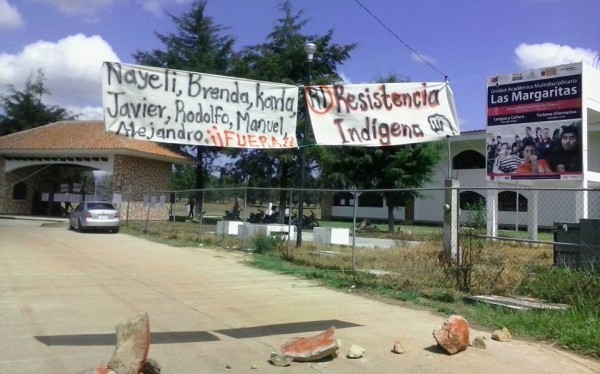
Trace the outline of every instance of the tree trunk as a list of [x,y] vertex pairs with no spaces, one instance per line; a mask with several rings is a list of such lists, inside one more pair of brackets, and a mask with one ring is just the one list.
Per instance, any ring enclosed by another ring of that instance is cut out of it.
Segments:
[[[281,171],[279,187],[282,188],[279,192],[279,218],[278,223],[285,223],[285,213],[287,206],[287,191],[283,189],[288,187],[288,174],[289,166],[287,162],[283,162],[281,166]],[[291,208],[290,211],[291,214]]]
[[394,220],[395,222],[394,213],[394,208],[396,208],[388,203],[387,209],[388,211],[388,230],[390,233],[394,232]]
[[196,218],[198,219],[202,216],[204,200],[204,190],[206,181],[205,177],[204,162],[203,163],[204,157],[204,149],[200,146],[196,146],[196,161],[197,163],[195,168],[196,174],[196,179],[195,188],[197,189],[196,194]]
[[413,197],[411,197],[405,200],[405,219],[404,219],[406,224],[412,224],[414,220],[414,212],[415,214],[414,208],[414,204],[415,202]]

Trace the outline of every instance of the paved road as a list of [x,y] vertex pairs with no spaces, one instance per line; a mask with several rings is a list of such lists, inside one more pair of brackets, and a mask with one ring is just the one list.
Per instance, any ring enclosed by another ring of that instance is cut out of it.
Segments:
[[[65,227],[40,227],[40,222],[0,219],[0,373],[91,373],[94,366],[109,359],[114,349],[114,325],[143,311],[148,312],[153,336],[149,356],[161,363],[164,373],[425,373],[600,373],[600,363],[557,350],[545,345],[520,341],[501,343],[488,340],[487,350],[471,349],[454,356],[445,355],[436,348],[430,332],[444,321],[444,316],[371,300],[350,293],[326,289],[313,282],[253,269],[243,264],[243,254],[200,248],[174,248],[123,234],[81,233],[68,231]],[[336,359],[317,363],[295,363],[289,368],[274,367],[267,363],[270,352],[294,336],[310,336],[331,326],[337,326],[337,336],[343,343],[342,354],[352,344],[358,344],[367,350],[364,358],[353,360],[341,356]],[[406,353],[399,356],[389,351],[396,339],[404,344]],[[485,333],[472,329],[472,337]]]

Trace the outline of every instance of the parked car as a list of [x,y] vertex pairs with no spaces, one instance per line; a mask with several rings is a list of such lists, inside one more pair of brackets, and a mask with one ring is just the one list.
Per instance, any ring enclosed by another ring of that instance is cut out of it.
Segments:
[[83,231],[89,229],[105,229],[117,233],[119,232],[120,222],[119,212],[114,207],[111,203],[99,201],[83,201],[70,213],[69,220],[69,229],[75,229],[79,231]]

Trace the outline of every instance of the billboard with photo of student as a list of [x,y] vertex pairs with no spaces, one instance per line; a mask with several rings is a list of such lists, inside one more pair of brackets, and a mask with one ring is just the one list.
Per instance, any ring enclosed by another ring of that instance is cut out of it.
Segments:
[[552,179],[561,180],[579,180],[583,179],[581,140],[582,97],[581,93],[582,63],[576,63],[532,70],[527,72],[489,77],[487,81],[487,135],[486,142],[487,180],[495,180],[499,181]]

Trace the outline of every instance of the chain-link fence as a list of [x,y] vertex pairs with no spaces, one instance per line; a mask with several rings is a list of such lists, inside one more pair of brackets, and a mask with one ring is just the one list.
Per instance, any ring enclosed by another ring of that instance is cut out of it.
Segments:
[[[423,290],[454,286],[474,292],[513,292],[527,275],[539,269],[560,266],[578,268],[594,272],[598,270],[599,252],[594,243],[596,232],[600,232],[600,191],[576,189],[534,189],[528,188],[494,189],[487,188],[471,189],[462,187],[458,190],[457,219],[458,254],[448,253],[443,233],[445,222],[446,189],[376,190],[305,190],[302,198],[298,189],[279,189],[241,187],[180,191],[130,191],[123,193],[120,208],[125,226],[170,239],[251,251],[274,249],[284,258],[322,271],[337,271],[349,274],[355,282],[393,286]],[[300,198],[304,199],[302,220],[298,218]]]
[[535,276],[536,272],[554,268],[565,268],[595,273],[600,269],[600,248],[592,239],[600,230],[600,191],[591,189],[525,188],[488,188],[479,190],[460,189],[460,261],[456,269],[458,286],[473,292],[489,292],[510,293],[516,291],[526,278]]

